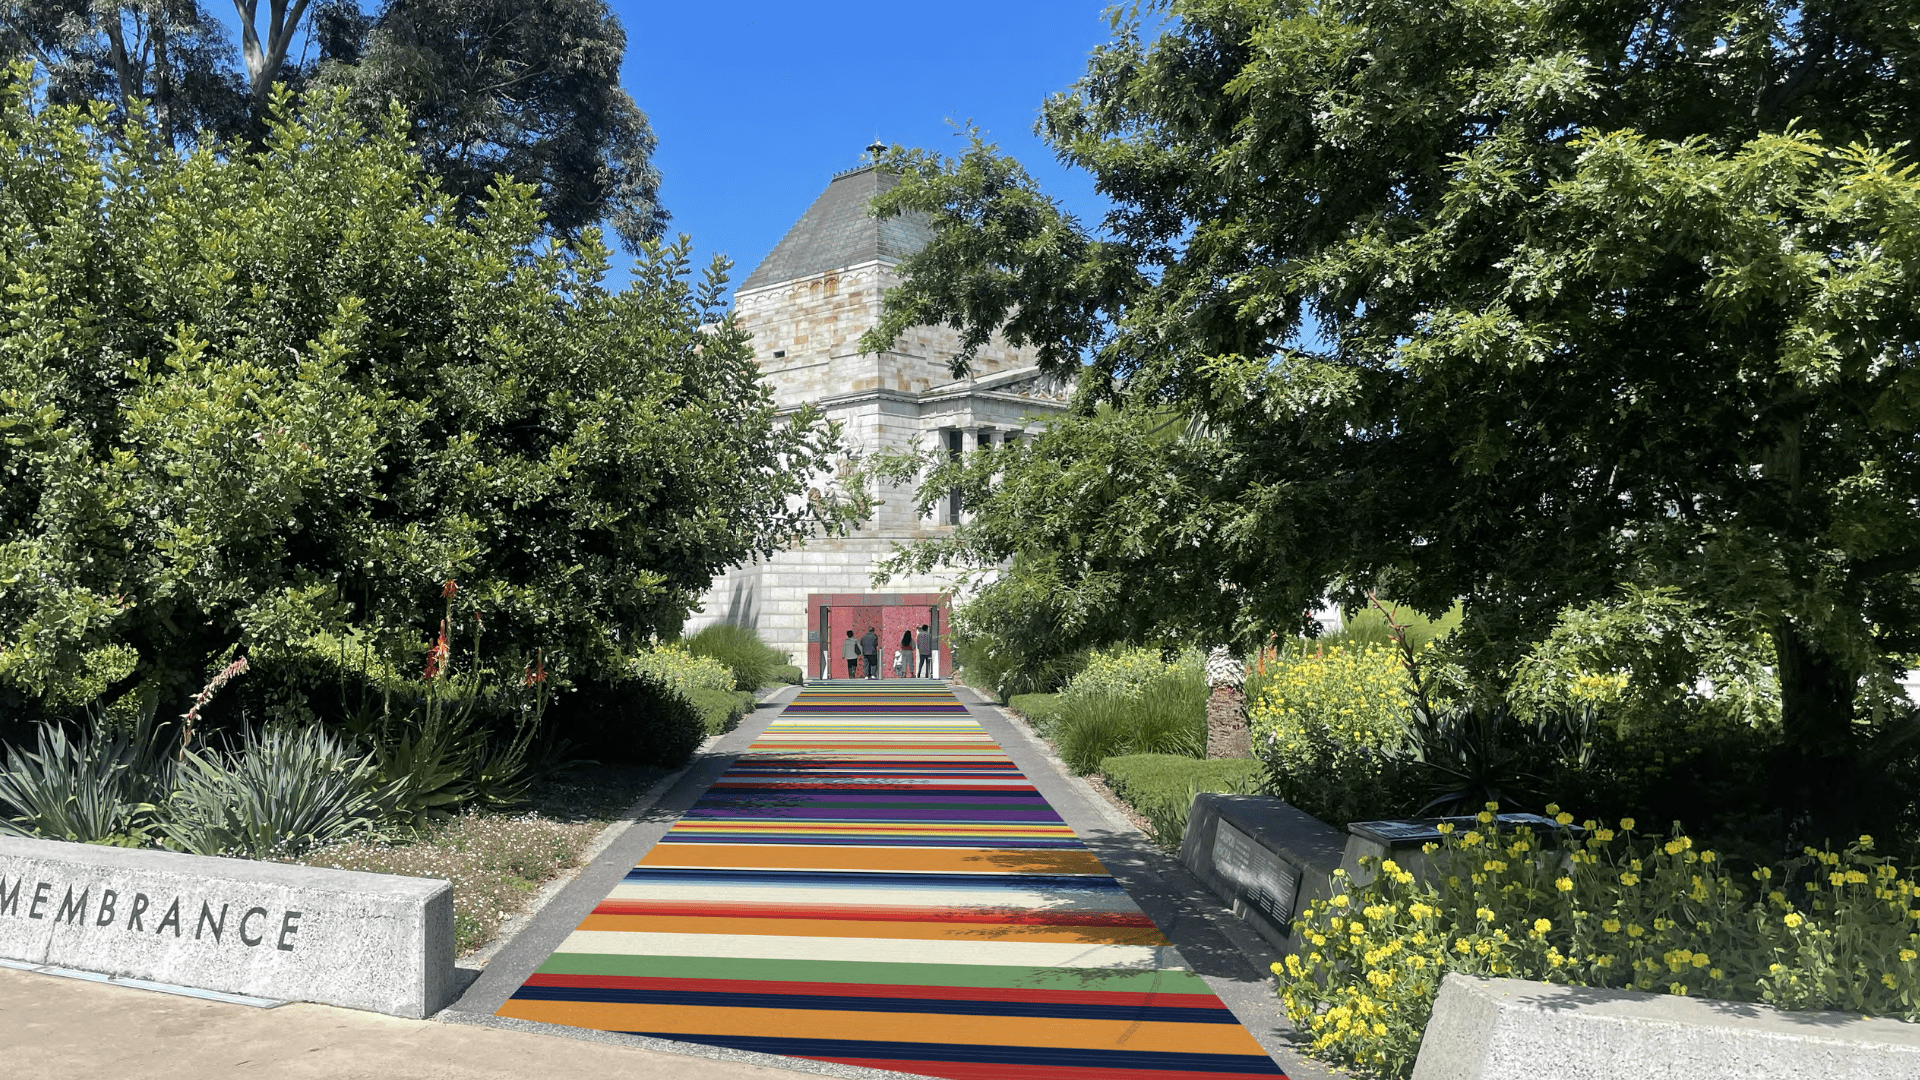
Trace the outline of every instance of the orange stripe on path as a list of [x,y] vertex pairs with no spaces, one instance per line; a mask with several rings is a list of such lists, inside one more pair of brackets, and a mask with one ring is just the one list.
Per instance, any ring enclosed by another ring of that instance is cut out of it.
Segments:
[[1076,1020],[1069,1023],[1046,1017],[997,1016],[985,1024],[980,1016],[931,1012],[908,1013],[519,1000],[510,1000],[498,1014],[528,1020],[617,1031],[636,1031],[693,1036],[724,1031],[751,1032],[760,1037],[807,1039],[825,1032],[857,1032],[866,1040],[1039,1047],[1113,1048],[1119,1046],[1143,1052],[1238,1053],[1265,1055],[1244,1028],[1210,1023],[1143,1023],[1127,1020]]

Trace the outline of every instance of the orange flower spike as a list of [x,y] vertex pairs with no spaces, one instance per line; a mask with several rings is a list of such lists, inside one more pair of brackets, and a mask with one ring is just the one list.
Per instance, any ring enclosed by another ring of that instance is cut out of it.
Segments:
[[423,679],[431,680],[437,677],[450,654],[446,623],[443,619],[437,642],[429,651]]
[[458,586],[454,580],[448,579],[443,583],[441,594],[444,598],[450,599],[454,597],[458,591]]

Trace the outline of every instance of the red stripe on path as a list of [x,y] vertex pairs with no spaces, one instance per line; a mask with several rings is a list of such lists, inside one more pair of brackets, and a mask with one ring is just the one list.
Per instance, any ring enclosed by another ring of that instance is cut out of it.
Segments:
[[803,1055],[813,1060],[827,1061],[873,1069],[942,1077],[951,1080],[1031,1080],[1042,1071],[1048,1080],[1220,1080],[1231,1075],[1214,1071],[1202,1072],[1149,1069],[1115,1069],[1050,1065],[1042,1067],[1020,1063],[982,1063],[918,1060],[873,1059]]

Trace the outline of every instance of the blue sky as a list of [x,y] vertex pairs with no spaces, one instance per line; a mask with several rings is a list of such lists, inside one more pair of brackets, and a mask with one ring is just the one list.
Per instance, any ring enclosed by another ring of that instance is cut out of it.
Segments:
[[699,267],[716,251],[733,259],[735,284],[773,247],[837,171],[858,165],[864,147],[875,139],[958,154],[964,143],[951,125],[971,121],[1036,174],[1044,188],[1093,225],[1105,208],[1085,173],[1063,171],[1031,130],[1045,96],[1066,89],[1084,70],[1087,53],[1110,37],[1105,0],[972,0],[961,4],[883,3],[849,0],[819,4],[740,2],[712,5],[611,0],[629,36],[623,83],[650,120],[660,144],[655,159],[664,176],[662,199],[673,217],[669,232],[691,234]]

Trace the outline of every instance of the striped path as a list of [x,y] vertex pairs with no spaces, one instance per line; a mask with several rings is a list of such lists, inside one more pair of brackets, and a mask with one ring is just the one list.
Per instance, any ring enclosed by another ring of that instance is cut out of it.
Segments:
[[1192,1080],[1284,1074],[948,689],[933,681],[811,683],[497,1012],[502,1016],[961,1080]]

